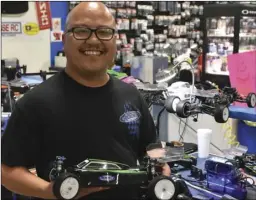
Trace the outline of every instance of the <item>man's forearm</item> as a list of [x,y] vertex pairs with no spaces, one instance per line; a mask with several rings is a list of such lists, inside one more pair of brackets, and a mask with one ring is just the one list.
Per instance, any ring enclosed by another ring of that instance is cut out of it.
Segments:
[[56,199],[53,194],[52,189],[52,184],[36,176],[29,172],[26,168],[20,167],[9,167],[5,165],[2,164],[1,170],[2,174],[2,185],[8,189],[9,190],[15,193],[26,196],[37,197],[45,199]]

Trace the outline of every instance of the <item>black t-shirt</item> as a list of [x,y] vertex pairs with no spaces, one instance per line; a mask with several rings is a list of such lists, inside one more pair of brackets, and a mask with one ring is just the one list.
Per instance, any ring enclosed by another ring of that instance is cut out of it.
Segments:
[[[120,162],[132,166],[136,166],[137,160],[145,155],[145,148],[150,143],[155,142],[156,138],[155,126],[149,111],[138,91],[134,86],[125,83],[111,76],[107,84],[101,87],[93,88],[82,86],[62,71],[28,92],[18,101],[10,118],[5,132],[2,138],[2,163],[11,166],[22,166],[31,167],[35,166],[39,177],[49,181],[49,173],[52,163],[58,155],[66,157],[65,165],[70,166],[79,163],[87,158],[94,158]],[[114,198],[110,191],[103,192],[106,199]]]

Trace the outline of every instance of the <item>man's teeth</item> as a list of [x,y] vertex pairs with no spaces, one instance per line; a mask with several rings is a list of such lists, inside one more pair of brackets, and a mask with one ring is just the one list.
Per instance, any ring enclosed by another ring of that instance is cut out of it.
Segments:
[[99,51],[84,51],[84,54],[87,55],[100,55],[102,53]]

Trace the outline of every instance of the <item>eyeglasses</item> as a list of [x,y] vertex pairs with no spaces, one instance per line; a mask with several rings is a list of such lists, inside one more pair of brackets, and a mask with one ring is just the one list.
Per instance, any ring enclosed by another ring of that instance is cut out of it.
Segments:
[[90,38],[93,32],[94,32],[96,36],[99,40],[103,40],[106,41],[111,40],[116,32],[115,29],[110,28],[106,27],[102,27],[94,29],[86,27],[74,27],[67,31],[68,32],[72,32],[75,39],[80,40],[86,40]]

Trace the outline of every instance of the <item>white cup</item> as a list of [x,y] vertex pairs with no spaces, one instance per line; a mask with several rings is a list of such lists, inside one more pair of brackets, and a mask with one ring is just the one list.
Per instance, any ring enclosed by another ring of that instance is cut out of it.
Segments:
[[212,131],[211,129],[198,129],[197,132],[198,148],[198,157],[201,158],[207,158],[209,156],[210,146]]

